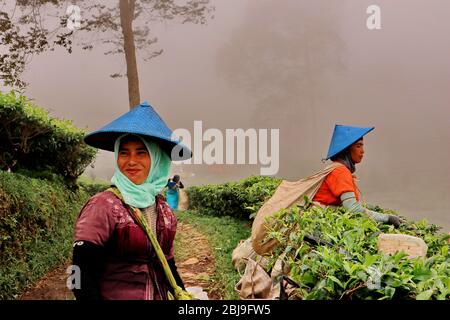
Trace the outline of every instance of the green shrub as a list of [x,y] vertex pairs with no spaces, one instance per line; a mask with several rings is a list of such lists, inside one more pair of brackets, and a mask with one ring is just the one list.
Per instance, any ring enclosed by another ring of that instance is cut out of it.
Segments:
[[[278,240],[280,244],[271,256],[271,265],[284,253],[283,259],[290,270],[290,277],[300,286],[292,298],[301,299],[450,299],[450,259],[448,239],[450,235],[438,233],[439,227],[428,224],[425,220],[417,222],[408,221],[397,230],[391,226],[374,222],[364,214],[348,212],[342,208],[337,209],[310,207],[304,210],[298,206],[287,210],[282,210],[273,217],[274,226],[267,236]],[[377,251],[377,236],[381,233],[400,233],[421,237],[428,246],[428,256],[411,259],[407,258],[405,253],[386,255]],[[311,244],[307,237],[311,237],[325,242],[321,245]],[[371,208],[383,212],[395,213],[391,210],[383,210],[377,206]]]
[[89,178],[84,176],[80,176],[77,180],[77,185],[91,196],[92,196],[107,189],[111,186],[111,183],[105,180],[93,180]]
[[201,214],[220,216],[230,216],[240,218],[249,219],[273,193],[277,187],[281,183],[281,179],[261,176],[253,176],[236,182],[230,182],[223,184],[212,184],[201,186],[194,186],[187,188],[187,193],[189,201],[189,208],[197,211]]
[[52,268],[68,258],[71,252],[75,220],[79,211],[87,200],[88,195],[82,188],[76,192],[69,190],[66,185],[59,181],[42,180],[25,176],[21,174],[4,172],[0,172],[0,299],[15,299],[27,285],[39,278]]
[[86,145],[83,141],[85,132],[73,126],[71,121],[51,118],[46,111],[34,105],[23,96],[17,96],[14,91],[7,93],[0,93],[0,117],[1,121],[0,132],[0,170],[12,169],[12,171],[25,170],[53,172],[62,176],[68,181],[73,182],[95,158],[96,150]]

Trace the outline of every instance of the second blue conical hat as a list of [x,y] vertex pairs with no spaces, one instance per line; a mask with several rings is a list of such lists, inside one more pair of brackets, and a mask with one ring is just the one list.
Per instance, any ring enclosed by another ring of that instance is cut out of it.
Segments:
[[334,131],[332,137],[326,159],[328,159],[334,156],[362,138],[365,135],[374,129],[374,127],[365,128],[361,127],[357,127],[344,125],[335,125]]

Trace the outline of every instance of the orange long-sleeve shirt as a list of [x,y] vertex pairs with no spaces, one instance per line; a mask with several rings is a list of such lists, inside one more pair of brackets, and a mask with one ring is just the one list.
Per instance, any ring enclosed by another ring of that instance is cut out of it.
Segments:
[[312,201],[316,201],[324,205],[331,205],[338,206],[342,204],[340,197],[342,193],[349,192],[354,192],[356,196],[356,200],[359,201],[359,196],[353,175],[350,171],[346,166],[342,165],[333,170],[325,179],[322,183]]

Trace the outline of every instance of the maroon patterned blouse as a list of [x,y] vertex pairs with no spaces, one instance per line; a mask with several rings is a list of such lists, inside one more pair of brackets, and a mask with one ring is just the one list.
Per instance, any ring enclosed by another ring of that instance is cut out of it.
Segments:
[[[100,283],[100,289],[103,299],[118,299],[123,300],[134,299],[155,300],[167,299],[167,291],[170,286],[162,268],[149,240],[140,226],[136,224],[120,199],[108,190],[94,195],[82,208],[76,223],[74,241],[88,241],[105,248],[106,258],[104,271]],[[156,208],[157,216],[156,227],[157,239],[165,255],[168,260],[173,258],[173,245],[176,231],[177,221],[175,216],[162,195],[157,195],[156,200]]]

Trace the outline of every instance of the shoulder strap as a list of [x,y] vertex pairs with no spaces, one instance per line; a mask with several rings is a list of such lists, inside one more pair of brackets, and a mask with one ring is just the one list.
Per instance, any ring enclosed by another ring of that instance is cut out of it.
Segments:
[[125,203],[123,197],[120,192],[116,187],[112,187],[105,190],[111,192],[119,198],[128,210],[135,221],[144,231],[147,235],[152,244],[161,263],[167,278],[168,278],[170,284],[176,293],[177,290],[182,290],[176,283],[176,281],[173,275],[163,252],[158,242],[156,237],[151,229],[148,225],[139,208],[135,208]]

